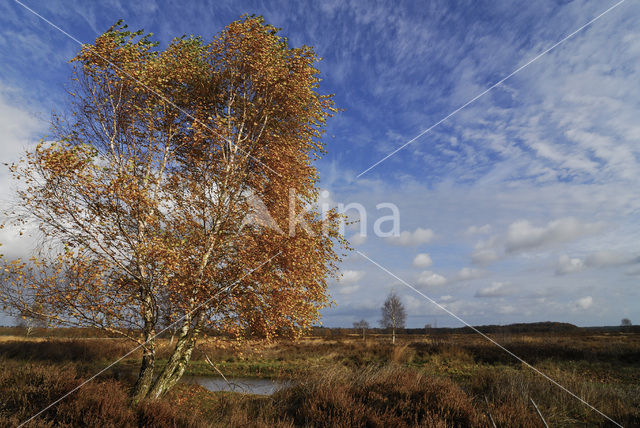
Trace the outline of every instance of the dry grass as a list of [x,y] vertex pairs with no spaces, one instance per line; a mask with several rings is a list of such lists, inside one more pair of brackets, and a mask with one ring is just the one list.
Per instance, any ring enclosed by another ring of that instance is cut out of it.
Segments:
[[[131,407],[128,392],[130,386],[111,379],[89,382],[77,391],[44,412],[26,426],[32,428],[39,427],[76,427],[80,426],[113,428],[142,427],[203,427],[208,425],[198,414],[190,411],[176,402],[162,401],[144,402],[137,408]],[[73,364],[59,365],[27,363],[27,364],[4,360],[0,362],[0,394],[3,398],[0,404],[0,426],[15,426],[27,420],[82,383],[83,379],[79,377]]]
[[281,409],[283,414],[291,417],[296,426],[339,427],[404,427],[427,426],[439,427],[452,426],[468,426],[477,427],[488,426],[486,417],[474,407],[472,398],[450,380],[426,376],[417,371],[394,365],[376,369],[369,369],[357,371],[335,370],[317,374],[288,389],[279,392],[275,397],[276,407]]
[[[426,337],[403,336],[395,347],[382,337],[306,338],[297,342],[286,341],[267,345],[256,342],[246,342],[237,346],[217,339],[206,339],[199,344],[191,370],[208,366],[200,361],[207,354],[225,374],[274,376],[284,373],[300,381],[296,386],[269,397],[207,392],[196,386],[180,386],[165,398],[133,409],[129,406],[127,394],[131,379],[116,370],[89,384],[47,413],[31,426],[230,426],[281,427],[304,426],[487,426],[489,413],[500,427],[541,426],[530,399],[534,399],[551,426],[609,426],[601,416],[480,337],[466,333]],[[611,417],[625,426],[640,426],[640,334],[539,334],[495,335],[496,340]],[[111,339],[47,339],[31,337],[0,341],[0,426],[13,426],[71,389],[98,367],[121,356],[131,348],[130,342]],[[168,341],[162,340],[159,352],[160,357],[168,352]],[[133,360],[124,366],[133,367]]]
[[[0,408],[0,426],[15,426],[29,418],[69,391],[81,384],[82,380],[76,376],[75,368],[71,365],[18,364],[14,362],[2,361],[0,365],[0,394],[3,398]],[[135,426],[135,414],[129,406],[126,390],[113,380],[109,380],[87,384],[81,390],[82,394],[74,394],[73,398],[65,400],[48,410],[27,426],[36,427],[61,426],[61,427],[88,426],[119,427]]]

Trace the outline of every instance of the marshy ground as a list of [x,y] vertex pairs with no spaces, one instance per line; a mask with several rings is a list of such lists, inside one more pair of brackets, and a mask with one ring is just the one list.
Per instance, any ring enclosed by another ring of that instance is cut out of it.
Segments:
[[[65,426],[152,426],[156,427],[257,426],[318,426],[405,427],[492,426],[491,418],[500,427],[540,427],[542,423],[533,405],[533,400],[550,426],[614,426],[611,422],[477,334],[462,331],[441,329],[430,334],[402,334],[394,347],[385,334],[369,335],[364,341],[360,336],[325,330],[323,336],[309,336],[296,341],[282,341],[266,345],[256,341],[238,343],[231,340],[208,338],[200,342],[186,374],[220,376],[206,360],[207,356],[226,377],[253,377],[291,379],[295,385],[268,396],[223,392],[211,392],[197,385],[180,385],[163,398],[131,409],[127,393],[134,379],[138,357],[135,353],[47,411],[28,425],[34,427]],[[572,329],[568,331],[515,333],[505,331],[489,334],[492,338],[623,426],[640,426],[640,333],[632,331]],[[19,329],[4,329],[0,344],[0,426],[16,426],[131,349],[130,343],[117,339],[94,337],[62,337],[86,335],[84,331],[40,330],[26,338]],[[163,338],[159,351],[160,357],[168,353],[169,341]]]

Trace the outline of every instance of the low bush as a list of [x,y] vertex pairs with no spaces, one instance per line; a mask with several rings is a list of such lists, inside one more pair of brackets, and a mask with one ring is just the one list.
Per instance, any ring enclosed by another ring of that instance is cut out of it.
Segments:
[[[159,400],[144,402],[136,409],[131,408],[128,386],[112,379],[94,380],[83,385],[83,379],[77,377],[75,367],[69,364],[63,366],[50,364],[15,362],[3,360],[0,364],[0,396],[4,398],[0,402],[0,426],[16,426],[38,415],[25,426],[31,428],[58,427],[99,427],[103,428],[166,427],[179,427],[192,428],[210,426],[200,418],[200,414],[188,411],[174,402]],[[58,402],[55,401],[80,386],[81,387]]]
[[275,397],[275,408],[291,418],[296,426],[339,427],[411,427],[424,426],[443,427],[447,426],[474,427],[488,426],[488,420],[485,415],[476,410],[470,397],[450,380],[426,376],[415,370],[393,365],[377,369],[365,369],[355,372],[347,370],[328,371],[309,378],[297,385],[277,393]]
[[40,415],[26,426],[32,427],[57,426],[65,427],[86,426],[119,427],[137,426],[135,412],[130,408],[126,389],[116,381],[108,380],[88,383],[75,393],[47,409],[54,402],[82,384],[83,380],[77,377],[75,367],[71,365],[53,365],[0,361],[0,396],[4,397],[0,405],[0,426],[16,426],[42,411]]

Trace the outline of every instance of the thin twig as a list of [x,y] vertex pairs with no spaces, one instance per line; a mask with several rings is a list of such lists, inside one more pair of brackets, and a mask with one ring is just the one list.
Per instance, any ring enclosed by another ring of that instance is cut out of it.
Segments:
[[222,372],[218,369],[216,365],[212,363],[212,362],[206,353],[205,354],[205,358],[208,363],[216,370],[228,385],[232,390],[233,388],[232,384],[227,380],[227,379]]

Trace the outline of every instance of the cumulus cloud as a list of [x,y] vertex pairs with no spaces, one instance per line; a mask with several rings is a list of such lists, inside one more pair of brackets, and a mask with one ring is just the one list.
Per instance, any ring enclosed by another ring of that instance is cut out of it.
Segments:
[[419,253],[414,258],[412,263],[414,267],[425,268],[430,266],[434,263],[433,262],[429,254],[427,253]]
[[14,99],[9,95],[11,91],[4,87],[0,83],[0,128],[2,131],[0,134],[0,154],[4,162],[15,160],[21,153],[24,148],[30,146],[34,141],[34,134],[44,129],[46,124],[38,120],[28,111],[19,107],[20,101]]
[[403,300],[407,310],[411,313],[421,314],[423,308],[425,304],[425,300],[421,298],[419,299],[410,295],[406,296],[403,296]]
[[[529,220],[519,220],[510,224],[505,234],[493,236],[476,244],[471,255],[472,263],[484,265],[494,262],[512,254],[541,250],[554,245],[570,242],[600,232],[605,226],[601,223],[585,223],[573,217],[567,217],[551,221],[543,226],[534,226]],[[558,271],[563,272],[567,261],[562,259],[563,264]]]
[[[36,140],[35,136],[45,128],[45,123],[39,120],[25,108],[21,107],[21,100],[13,97],[17,92],[0,85],[0,158],[4,162],[12,162],[17,160],[25,149],[32,145]],[[2,246],[0,250],[8,259],[25,257],[32,252],[36,245],[37,228],[32,224],[26,227],[25,234],[20,235],[17,228],[9,226],[0,230],[0,242]],[[0,167],[0,203],[6,208],[11,202],[13,196],[11,191],[20,184],[13,182],[6,167]]]
[[417,280],[417,284],[427,287],[437,287],[445,285],[447,283],[447,279],[443,276],[431,271],[427,270],[420,273]]
[[474,297],[485,298],[491,298],[504,297],[513,294],[513,290],[509,283],[501,282],[493,282],[490,286],[477,290]]
[[473,225],[468,228],[465,232],[465,235],[469,236],[478,235],[489,234],[491,231],[491,226],[488,224],[486,224],[482,226],[477,226]]
[[341,277],[339,281],[343,284],[350,284],[354,283],[358,281],[363,277],[365,273],[364,271],[352,270],[344,270]]
[[640,257],[628,255],[618,251],[599,251],[588,255],[584,259],[576,258],[571,258],[567,255],[561,255],[558,260],[556,267],[556,275],[562,275],[579,272],[587,268],[601,268],[619,266],[632,265],[640,263]]
[[465,268],[460,269],[453,278],[453,281],[464,281],[476,279],[483,277],[487,274],[484,270],[466,267]]
[[640,266],[636,266],[638,267],[633,267],[626,270],[625,273],[626,275],[633,276],[640,276]]
[[471,255],[471,259],[474,264],[486,265],[498,260],[502,257],[499,253],[497,248],[498,244],[497,236],[485,241],[480,241],[475,245],[474,250]]
[[355,233],[348,238],[349,243],[354,246],[359,246],[365,243],[367,239],[367,236],[359,233]]
[[344,295],[350,295],[354,293],[360,289],[360,285],[348,285],[350,286],[345,286],[340,288],[338,291],[339,294]]
[[621,252],[613,251],[600,251],[586,256],[585,263],[591,267],[602,267],[617,266],[633,264],[640,262],[640,257],[632,257]]
[[583,270],[585,266],[584,262],[579,258],[572,258],[565,254],[559,257],[556,266],[556,275],[564,275],[579,272]]
[[519,312],[519,309],[512,305],[506,304],[508,305],[502,305],[497,308],[497,312],[500,314],[505,315],[511,315]]
[[586,296],[579,299],[574,302],[574,308],[580,310],[585,310],[589,308],[593,305],[593,298],[590,296]]
[[418,228],[412,232],[408,231],[404,231],[398,236],[391,237],[387,238],[388,242],[394,245],[405,246],[415,246],[425,244],[430,242],[435,236],[434,232],[430,229]]
[[584,223],[573,217],[569,217],[549,222],[546,226],[539,227],[533,226],[528,220],[520,220],[513,223],[509,226],[506,237],[505,250],[508,253],[531,250],[555,244],[573,241],[584,236],[596,233],[603,229],[603,225],[598,223]]
[[472,280],[483,277],[487,274],[484,270],[465,267],[461,269],[450,277],[447,277],[429,270],[422,271],[418,276],[416,282],[420,285],[427,287],[438,287],[462,281]]

